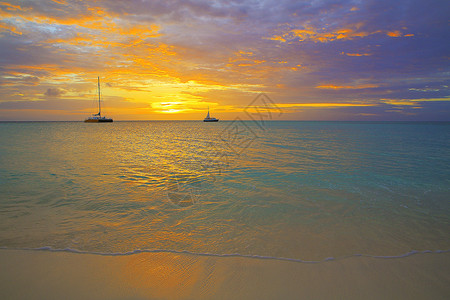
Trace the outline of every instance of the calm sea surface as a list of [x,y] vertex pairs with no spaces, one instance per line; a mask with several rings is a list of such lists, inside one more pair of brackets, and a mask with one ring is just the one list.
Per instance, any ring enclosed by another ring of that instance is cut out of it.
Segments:
[[398,123],[288,122],[274,121],[261,124],[250,121],[220,122],[117,122],[109,124],[87,124],[80,122],[0,122],[0,248],[32,248],[73,249],[90,252],[114,253],[156,249],[218,254],[235,254],[280,257],[307,260],[320,260],[360,254],[378,256],[400,256],[411,251],[433,251],[450,249],[450,123]]

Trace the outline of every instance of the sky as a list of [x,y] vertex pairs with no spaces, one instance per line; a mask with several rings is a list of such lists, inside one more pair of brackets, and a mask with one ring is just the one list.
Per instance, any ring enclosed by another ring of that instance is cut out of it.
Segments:
[[321,0],[299,1],[274,0],[182,1],[171,0],[161,1],[130,0],[124,1],[70,1],[66,0],[0,1],[0,120],[83,120],[92,113],[96,113],[96,96],[97,76],[101,82],[103,113],[115,120],[197,120],[204,119],[209,106],[212,116],[223,120],[246,119],[245,110],[262,92],[280,112],[275,117],[282,120],[414,121],[450,121],[450,2],[446,0],[405,0],[329,1]]

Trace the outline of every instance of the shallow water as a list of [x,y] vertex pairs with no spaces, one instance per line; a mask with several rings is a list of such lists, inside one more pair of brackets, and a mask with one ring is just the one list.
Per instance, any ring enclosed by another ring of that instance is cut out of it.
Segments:
[[265,256],[303,260],[321,260],[362,254],[376,256],[401,256],[412,251],[450,250],[450,123],[278,122],[229,121],[216,123],[160,121],[156,122],[117,122],[109,124],[87,124],[80,122],[22,122],[0,123],[0,247],[70,249],[89,252],[111,253],[158,249],[202,253]]

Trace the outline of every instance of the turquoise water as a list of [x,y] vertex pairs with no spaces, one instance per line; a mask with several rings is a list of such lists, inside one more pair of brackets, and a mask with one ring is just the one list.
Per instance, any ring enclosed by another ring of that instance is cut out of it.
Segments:
[[109,124],[87,124],[80,122],[0,122],[0,248],[32,248],[71,249],[87,252],[115,253],[142,250],[184,251],[222,255],[235,254],[278,257],[305,260],[320,260],[361,254],[376,256],[400,256],[413,251],[450,250],[450,123],[401,123],[303,122],[273,121],[262,124],[240,120],[215,123],[192,122],[117,122]]

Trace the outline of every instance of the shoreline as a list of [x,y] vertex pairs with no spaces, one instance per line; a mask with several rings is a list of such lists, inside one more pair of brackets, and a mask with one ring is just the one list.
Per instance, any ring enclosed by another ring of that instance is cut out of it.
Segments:
[[156,254],[160,253],[173,254],[178,254],[194,256],[215,257],[221,258],[234,257],[262,260],[287,261],[297,263],[315,264],[329,262],[327,261],[343,260],[357,257],[361,257],[377,259],[399,259],[408,257],[413,255],[436,254],[450,253],[450,249],[444,250],[414,250],[398,255],[375,255],[358,253],[337,257],[328,257],[317,260],[311,260],[296,258],[272,256],[260,255],[255,254],[225,253],[197,252],[186,250],[162,249],[140,249],[124,252],[105,252],[81,250],[69,248],[60,249],[44,246],[45,247],[33,248],[16,248],[0,247],[0,251],[5,250],[30,251],[62,253],[83,254],[101,256],[126,256],[147,253],[152,253]]

